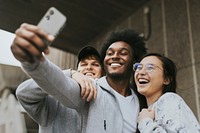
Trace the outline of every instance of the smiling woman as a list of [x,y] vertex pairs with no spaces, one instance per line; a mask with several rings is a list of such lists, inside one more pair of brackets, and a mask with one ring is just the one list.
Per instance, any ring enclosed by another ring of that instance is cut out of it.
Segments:
[[12,43],[15,36],[15,34],[5,31],[0,29],[1,44],[0,47],[0,64],[4,64],[14,66],[20,66],[20,63],[16,60],[11,52],[10,47]]
[[135,76],[135,82],[137,86],[137,91],[146,97],[148,108],[143,108],[139,114],[138,121],[138,127],[141,133],[153,132],[156,133],[178,132],[191,133],[200,133],[200,126],[192,111],[182,98],[176,93],[176,67],[173,61],[166,57],[162,55],[154,53],[151,53],[146,55],[141,59],[140,63],[134,64]]

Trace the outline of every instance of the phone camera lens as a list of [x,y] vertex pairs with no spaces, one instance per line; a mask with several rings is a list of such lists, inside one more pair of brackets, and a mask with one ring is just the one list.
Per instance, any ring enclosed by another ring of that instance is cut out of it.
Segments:
[[51,15],[55,14],[54,13],[53,9],[52,11],[51,9],[49,13],[51,14],[49,15]]
[[46,17],[47,20],[50,20],[50,16],[48,14]]

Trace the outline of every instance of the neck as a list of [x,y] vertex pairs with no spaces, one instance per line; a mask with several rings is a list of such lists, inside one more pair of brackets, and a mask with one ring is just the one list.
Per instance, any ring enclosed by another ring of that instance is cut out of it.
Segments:
[[129,87],[130,83],[130,81],[129,83],[130,79],[118,80],[114,80],[108,77],[107,78],[108,84],[116,91],[120,94],[126,97],[127,96],[131,95],[131,91]]
[[147,103],[148,107],[154,103],[159,99],[162,94],[161,93],[158,93],[154,94],[150,96],[146,96]]

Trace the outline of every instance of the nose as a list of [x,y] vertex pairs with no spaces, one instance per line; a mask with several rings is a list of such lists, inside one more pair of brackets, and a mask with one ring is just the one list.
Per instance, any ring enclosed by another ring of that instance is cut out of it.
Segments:
[[112,56],[112,60],[119,60],[120,59],[117,52],[115,52]]
[[142,68],[142,69],[138,71],[139,76],[140,75],[143,75],[147,73],[145,67]]
[[92,65],[90,64],[89,63],[86,67],[87,71],[88,70],[92,69]]

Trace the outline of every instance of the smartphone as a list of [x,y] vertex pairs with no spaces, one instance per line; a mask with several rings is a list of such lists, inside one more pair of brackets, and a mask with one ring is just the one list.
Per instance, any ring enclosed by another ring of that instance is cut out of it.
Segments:
[[[57,35],[61,32],[65,25],[67,20],[67,17],[63,14],[57,9],[54,7],[50,7],[52,8],[49,8],[47,12],[45,14],[40,21],[37,26],[39,27],[49,34],[53,35],[53,36],[57,37]],[[43,40],[50,45],[51,43],[46,40]]]

